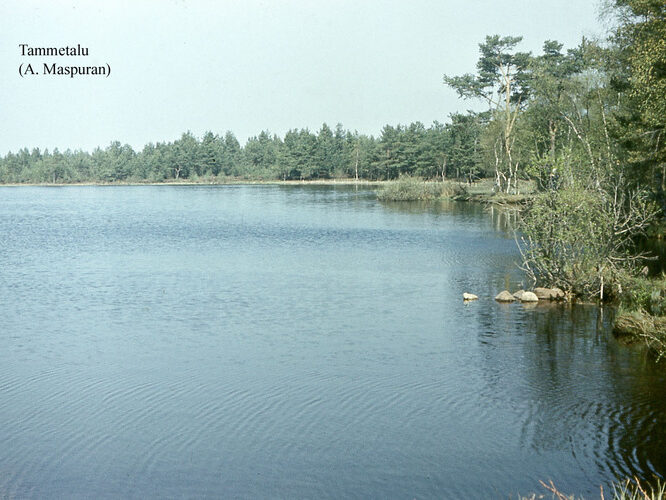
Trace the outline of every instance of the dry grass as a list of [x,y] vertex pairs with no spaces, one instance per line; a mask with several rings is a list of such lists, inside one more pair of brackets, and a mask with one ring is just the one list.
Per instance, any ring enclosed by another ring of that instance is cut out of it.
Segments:
[[[666,500],[666,484],[657,479],[655,487],[643,484],[636,476],[633,479],[629,479],[613,484],[613,493],[607,498],[614,500]],[[550,498],[558,500],[582,500],[582,497],[573,496],[559,491],[551,479],[548,483],[541,481],[538,482],[550,493],[540,494],[533,493],[530,497],[521,497],[521,500],[534,500],[546,498]],[[600,485],[599,490],[599,499],[605,500],[604,487]]]
[[657,355],[657,359],[659,360],[666,355],[666,317],[662,316],[653,316],[642,311],[623,313],[616,318],[613,330],[614,335],[620,340],[626,343],[633,343],[639,341],[644,341],[650,349]]
[[[657,480],[655,487],[642,484],[638,478],[634,477],[634,479],[627,479],[624,481],[613,484],[613,488],[612,495],[607,498],[614,500],[666,500],[666,483]],[[533,494],[528,497],[522,497],[522,500],[532,500],[548,498],[559,500],[577,500],[583,498],[566,494],[557,489],[557,488],[551,479],[549,482],[539,481],[543,488],[544,488],[550,493],[542,494]],[[600,486],[600,500],[607,500],[602,486]]]

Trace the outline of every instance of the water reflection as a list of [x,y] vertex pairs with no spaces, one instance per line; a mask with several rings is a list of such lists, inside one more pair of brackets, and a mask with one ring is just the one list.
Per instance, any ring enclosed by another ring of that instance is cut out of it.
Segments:
[[512,238],[515,230],[518,226],[519,212],[516,208],[476,202],[470,202],[447,200],[439,200],[435,201],[389,202],[382,202],[382,206],[388,211],[415,214],[446,214],[464,220],[477,220],[481,217],[487,216],[494,231]]
[[[613,312],[590,306],[576,306],[553,304],[540,304],[530,309],[514,303],[483,315],[484,333],[478,337],[483,348],[484,376],[488,398],[515,409],[515,417],[519,423],[521,445],[530,448],[539,456],[572,456],[579,465],[581,477],[577,478],[554,461],[543,478],[553,478],[562,491],[580,492],[581,481],[587,481],[592,494],[595,484],[602,481],[607,489],[615,479],[636,476],[646,481],[663,476],[666,466],[666,450],[663,430],[666,425],[666,377],[661,366],[656,366],[641,352],[619,345],[609,333]],[[597,469],[601,475],[592,474]]]
[[512,235],[518,226],[519,222],[519,215],[520,213],[518,208],[510,206],[498,206],[490,203],[485,210],[489,214],[491,219],[493,222],[493,226],[496,231]]
[[[544,471],[533,476],[536,485],[537,479],[555,478],[562,490],[595,495],[601,482],[608,489],[614,480],[637,476],[645,482],[664,475],[666,471],[666,377],[662,366],[655,365],[640,347],[628,348],[617,343],[610,333],[614,309],[552,303],[528,304],[493,304],[492,308],[469,302],[465,308],[478,314],[473,328],[477,333],[483,361],[483,412],[488,414],[507,413],[514,419],[513,425],[503,424],[503,432],[510,435],[514,429],[519,445],[548,460],[530,469]],[[519,211],[506,207],[449,201],[434,203],[383,203],[388,210],[416,214],[421,213],[454,215],[461,223],[468,218],[486,217],[495,233],[512,239],[519,220]],[[510,266],[504,269],[504,283],[499,282],[499,274],[485,283],[465,277],[462,288],[490,298],[501,288],[516,289],[524,286],[524,278]],[[561,465],[568,457],[575,459],[579,468],[576,473]],[[663,250],[659,245],[652,245],[651,252]]]

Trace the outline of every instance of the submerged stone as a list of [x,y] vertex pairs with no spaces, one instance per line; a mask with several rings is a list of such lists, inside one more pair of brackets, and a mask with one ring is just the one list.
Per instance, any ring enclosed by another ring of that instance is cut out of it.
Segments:
[[521,300],[521,299],[523,295],[526,291],[522,289],[517,291],[513,294],[513,297],[517,300]]
[[466,301],[478,300],[478,296],[474,294],[471,294],[466,292],[464,293],[463,294],[463,300]]
[[525,291],[521,296],[519,300],[522,302],[537,302],[540,300],[539,299],[535,293],[527,291]]

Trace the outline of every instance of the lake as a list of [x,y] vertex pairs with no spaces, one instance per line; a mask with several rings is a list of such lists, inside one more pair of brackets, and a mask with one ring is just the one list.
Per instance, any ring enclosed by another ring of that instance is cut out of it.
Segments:
[[[666,373],[640,349],[620,346],[609,331],[613,310],[587,306],[497,304],[492,298],[505,287],[516,290],[524,278],[516,264],[520,257],[505,215],[470,203],[380,204],[368,188],[317,186],[75,186],[69,187],[0,187],[0,444],[0,498],[115,498],[184,497],[285,498],[507,498],[542,491],[537,481],[553,479],[561,491],[598,498],[599,486],[633,475],[646,479],[666,474]],[[479,302],[463,303],[462,292],[479,294]]]

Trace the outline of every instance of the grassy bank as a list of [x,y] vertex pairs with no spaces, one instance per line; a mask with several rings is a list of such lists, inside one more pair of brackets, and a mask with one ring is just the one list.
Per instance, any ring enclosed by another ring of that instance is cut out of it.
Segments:
[[644,342],[659,360],[666,356],[666,274],[658,278],[648,278],[644,277],[634,278],[626,285],[626,292],[621,296],[619,311],[614,324],[613,333],[620,340],[625,343]]

